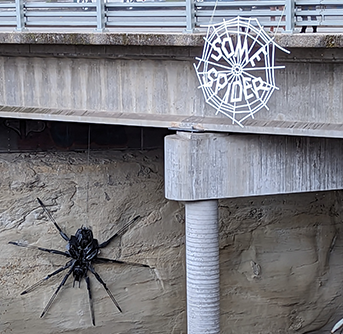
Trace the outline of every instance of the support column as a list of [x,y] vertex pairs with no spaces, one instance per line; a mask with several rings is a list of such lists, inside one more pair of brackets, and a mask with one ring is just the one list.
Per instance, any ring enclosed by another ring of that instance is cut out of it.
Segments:
[[222,147],[222,140],[228,136],[224,134],[200,134],[181,132],[174,136],[165,137],[165,176],[166,198],[183,201],[185,205],[186,231],[186,269],[187,303],[187,334],[220,334],[220,296],[219,273],[219,246],[217,185],[220,175],[213,170],[214,166],[220,167],[222,158],[220,157],[221,153],[217,146],[219,142],[221,151],[227,147]]
[[180,132],[165,138],[165,195],[167,199],[185,202],[186,214],[186,246],[187,314],[188,334],[220,334],[219,319],[220,315],[219,302],[220,297],[219,280],[219,261],[217,203],[217,199],[288,193],[341,189],[343,188],[343,141],[334,139],[256,135],[229,135],[221,133],[200,133]]
[[218,205],[217,200],[186,202],[185,205],[186,227],[186,270],[187,292],[187,320],[188,334],[220,334],[220,304],[219,281],[219,249],[218,226]]

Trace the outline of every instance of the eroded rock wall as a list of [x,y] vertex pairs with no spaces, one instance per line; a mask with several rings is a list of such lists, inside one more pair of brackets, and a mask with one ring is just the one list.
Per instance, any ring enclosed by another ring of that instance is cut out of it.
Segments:
[[[185,299],[183,255],[184,251],[183,212],[181,205],[165,200],[163,185],[163,151],[153,151],[144,153],[132,152],[92,152],[89,157],[83,153],[4,154],[0,156],[0,225],[0,239],[2,250],[0,254],[0,300],[1,333],[152,333],[181,333],[185,331]],[[81,282],[81,288],[72,288],[73,278],[69,279],[44,318],[38,318],[64,275],[60,274],[47,281],[31,293],[20,296],[20,292],[66,263],[68,259],[58,255],[9,245],[8,241],[23,241],[35,246],[65,250],[65,242],[39,206],[36,197],[40,198],[47,206],[62,229],[69,235],[74,234],[81,225],[91,226],[95,237],[101,242],[107,239],[129,220],[139,215],[137,222],[123,237],[115,239],[109,246],[101,250],[101,256],[150,265],[153,269],[125,265],[109,264],[95,265],[96,269],[114,295],[124,313],[119,313],[102,287],[89,272],[93,296],[96,327],[91,324],[87,291],[85,282]]]
[[342,229],[342,192],[326,192],[246,198],[222,201],[220,209],[221,219],[221,284],[223,333],[261,333],[265,334],[302,333],[329,333],[335,322],[343,317],[342,280],[343,276],[342,255],[343,248]]
[[[163,176],[163,150],[149,151],[103,152],[75,153],[0,154],[0,333],[63,333],[130,333],[134,334],[167,333],[186,333],[185,273],[184,252],[184,216],[182,204],[164,199]],[[220,201],[219,212],[220,216],[221,304],[222,333],[250,334],[305,333],[327,333],[334,323],[343,316],[341,289],[343,274],[343,254],[341,192],[312,193],[231,199]],[[62,279],[63,274],[48,280],[31,293],[21,296],[20,292],[66,263],[67,259],[61,256],[11,245],[7,241],[23,241],[31,245],[64,250],[66,242],[62,239],[37,202],[36,197],[41,198],[64,231],[70,236],[82,225],[91,226],[95,236],[101,243],[112,235],[126,222],[139,214],[138,222],[126,233],[101,251],[101,256],[151,265],[152,269],[112,264],[96,265],[96,269],[113,293],[123,310],[122,314],[118,312],[100,284],[91,275],[96,327],[91,324],[86,284],[72,288],[73,280],[69,279],[44,318],[39,318],[44,307]]]

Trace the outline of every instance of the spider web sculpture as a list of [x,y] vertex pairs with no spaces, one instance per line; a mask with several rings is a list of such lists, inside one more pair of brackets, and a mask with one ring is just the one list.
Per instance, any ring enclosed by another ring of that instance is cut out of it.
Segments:
[[19,242],[10,242],[8,243],[17,246],[37,249],[41,251],[64,256],[70,259],[67,263],[31,286],[21,293],[21,295],[31,292],[37,287],[52,277],[68,269],[68,271],[45,307],[40,317],[43,317],[48,311],[60,290],[64,285],[71,274],[74,276],[73,288],[77,280],[80,288],[81,281],[84,277],[87,286],[92,324],[95,326],[94,311],[93,306],[92,295],[90,285],[90,279],[88,275],[88,270],[92,273],[96,279],[103,287],[118,310],[122,313],[122,310],[111,292],[107,287],[105,283],[93,267],[93,264],[100,263],[115,263],[132,265],[151,268],[148,265],[128,262],[114,259],[102,258],[98,257],[99,250],[106,247],[113,239],[124,234],[127,230],[140,216],[137,216],[111,237],[107,240],[99,244],[97,239],[94,238],[92,232],[89,228],[83,227],[79,228],[74,235],[69,238],[62,230],[41,200],[37,198],[39,203],[56,228],[63,239],[68,242],[67,247],[67,251],[63,251],[38,247]]
[[335,324],[330,333],[339,333],[341,334],[343,331],[343,319],[340,320]]
[[216,109],[216,115],[220,113],[230,118],[233,122],[243,127],[242,121],[250,117],[254,118],[254,114],[264,107],[269,110],[267,103],[274,91],[278,89],[275,83],[274,70],[284,68],[284,66],[274,66],[275,47],[289,54],[289,52],[276,44],[264,30],[257,19],[238,17],[230,20],[208,26],[203,49],[202,58],[197,58],[198,64],[194,65],[206,102]]

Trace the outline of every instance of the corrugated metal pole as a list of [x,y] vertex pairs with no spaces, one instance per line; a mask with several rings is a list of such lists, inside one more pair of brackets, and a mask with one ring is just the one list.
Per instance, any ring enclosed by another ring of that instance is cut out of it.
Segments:
[[205,200],[203,201],[185,202],[186,228],[186,261],[187,307],[187,320],[188,334],[220,334],[220,300],[219,277],[219,248],[218,225],[218,200]]

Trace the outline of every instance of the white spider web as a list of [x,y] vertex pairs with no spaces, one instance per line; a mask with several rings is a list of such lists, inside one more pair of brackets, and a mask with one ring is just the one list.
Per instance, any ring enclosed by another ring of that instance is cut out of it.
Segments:
[[284,68],[284,66],[274,66],[275,47],[285,52],[290,52],[277,45],[263,29],[257,19],[238,17],[230,20],[208,26],[207,34],[203,50],[202,58],[196,58],[199,62],[194,65],[206,102],[216,109],[216,115],[220,113],[230,118],[233,122],[243,127],[242,121],[250,117],[254,118],[254,114],[264,107],[269,110],[267,103],[274,91],[279,89],[275,83],[274,70]]

